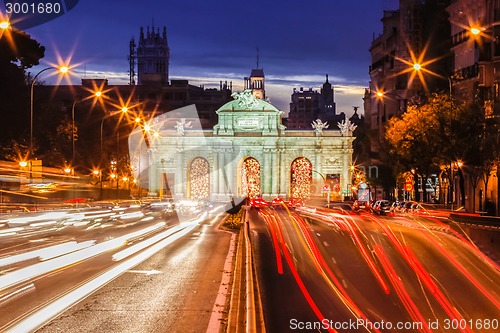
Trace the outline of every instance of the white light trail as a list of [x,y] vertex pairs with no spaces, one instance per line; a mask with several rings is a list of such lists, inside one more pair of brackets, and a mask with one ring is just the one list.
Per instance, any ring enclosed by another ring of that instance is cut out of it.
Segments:
[[79,246],[76,241],[72,241],[56,245],[42,248],[36,250],[9,256],[8,257],[0,258],[0,267],[31,259],[37,258],[38,257],[44,260],[48,259],[81,249],[81,248],[86,247],[93,245],[94,241],[91,242],[84,245],[82,242]]
[[77,288],[76,289],[26,317],[20,322],[6,329],[5,332],[27,332],[34,331],[50,320],[106,284],[125,272],[136,266],[167,246],[186,235],[195,228],[199,224],[194,222],[184,224],[184,229],[146,249],[130,259],[119,264],[103,274]]
[[174,234],[185,228],[179,225],[178,225],[170,229],[157,235],[134,245],[113,255],[113,261],[119,261],[132,255],[157,242]]
[[52,259],[42,262],[10,272],[0,277],[0,290],[34,278],[55,270],[59,269],[90,258],[122,246],[129,240],[148,233],[164,226],[166,222],[162,222],[149,227],[99,244]]

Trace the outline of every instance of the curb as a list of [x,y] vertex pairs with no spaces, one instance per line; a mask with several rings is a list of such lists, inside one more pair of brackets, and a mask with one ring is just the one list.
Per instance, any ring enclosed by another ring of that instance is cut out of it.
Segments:
[[234,271],[233,287],[231,292],[230,307],[226,332],[231,333],[247,333],[266,332],[258,284],[255,274],[254,262],[251,247],[249,221],[246,221],[239,234]]

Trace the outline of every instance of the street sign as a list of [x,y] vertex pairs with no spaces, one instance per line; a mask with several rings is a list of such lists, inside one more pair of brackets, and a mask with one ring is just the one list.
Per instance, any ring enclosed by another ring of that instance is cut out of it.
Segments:
[[410,182],[406,182],[405,185],[405,191],[409,192],[413,191],[413,184]]

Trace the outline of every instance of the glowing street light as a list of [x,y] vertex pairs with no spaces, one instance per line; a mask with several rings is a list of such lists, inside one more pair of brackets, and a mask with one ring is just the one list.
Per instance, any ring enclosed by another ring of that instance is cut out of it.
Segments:
[[10,25],[9,21],[4,21],[0,22],[0,29],[4,29],[4,30],[10,27]]
[[477,35],[481,33],[481,30],[480,29],[475,27],[471,27],[470,31],[473,35]]
[[[72,159],[71,163],[73,168],[75,168],[75,152],[76,154],[75,145],[75,107],[78,102],[82,102],[83,101],[81,97],[82,96],[77,96],[74,101],[72,107],[72,113],[71,111],[72,117]],[[99,90],[92,93],[91,97],[90,97],[85,98],[88,99],[93,97],[98,99],[102,97],[103,97],[103,92]],[[63,67],[59,70],[62,71],[67,72],[67,66],[66,68],[65,66],[66,70],[62,69],[65,67]]]
[[397,110],[403,113],[406,112],[407,105],[408,99],[406,98],[401,97],[399,94],[392,92],[388,92],[378,91],[374,94],[380,99],[382,99],[386,96],[393,96],[397,98],[401,101],[403,102],[403,103],[402,107]]
[[[120,110],[112,112],[102,118],[100,126],[100,152],[99,167],[102,168],[103,162],[103,127],[105,119],[120,114],[122,115],[128,113],[129,109],[125,106],[122,106]],[[102,184],[102,176],[101,174],[100,193],[100,199],[102,200],[103,191]],[[98,91],[94,93],[96,97],[100,97],[103,96],[101,91]]]

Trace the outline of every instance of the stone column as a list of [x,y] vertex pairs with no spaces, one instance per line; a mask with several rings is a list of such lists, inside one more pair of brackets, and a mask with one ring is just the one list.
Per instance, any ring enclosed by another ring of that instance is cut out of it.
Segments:
[[271,152],[272,168],[270,174],[271,172],[272,178],[271,177],[272,185],[272,194],[270,194],[274,197],[278,195],[279,190],[278,185],[280,181],[279,177],[278,160],[278,149],[274,148],[270,150],[272,151]]
[[343,156],[342,173],[340,185],[341,187],[341,194],[343,189],[346,189],[348,184],[350,183],[349,178],[350,166],[352,162],[352,149],[344,149],[343,152]]
[[211,147],[211,150],[213,163],[211,175],[211,195],[212,199],[215,199],[219,191],[219,181],[218,177],[219,175],[219,163],[217,150],[213,147]]
[[279,150],[279,157],[280,161],[279,162],[280,168],[279,172],[280,176],[280,195],[283,196],[287,196],[289,192],[289,179],[290,175],[287,171],[288,167],[285,156],[286,156],[285,148],[281,147]]
[[272,176],[270,172],[271,168],[270,161],[270,149],[268,148],[264,148],[263,151],[263,166],[262,164],[260,169],[261,177],[261,188],[262,196],[265,197],[271,196],[271,188]]
[[176,162],[175,183],[175,194],[177,198],[181,198],[184,195],[183,190],[184,185],[183,182],[183,176],[185,167],[184,164],[184,157],[182,152],[176,154]]
[[159,177],[158,173],[160,172],[158,167],[156,163],[155,162],[155,156],[152,155],[156,153],[157,152],[150,148],[147,151],[148,160],[146,164],[150,167],[148,172],[149,176],[149,187],[148,196],[156,196],[158,195],[159,185],[158,181]]
[[219,190],[220,198],[222,199],[227,191],[226,186],[224,171],[225,165],[225,161],[224,150],[220,149],[218,153],[219,159],[219,176],[218,174],[219,180]]
[[237,190],[236,179],[233,179],[234,175],[234,162],[233,157],[234,159],[232,148],[227,148],[225,154],[226,155],[225,160],[227,161],[228,165],[226,169],[227,176],[228,182],[227,186],[228,188],[228,193],[229,193],[235,196],[237,195]]

